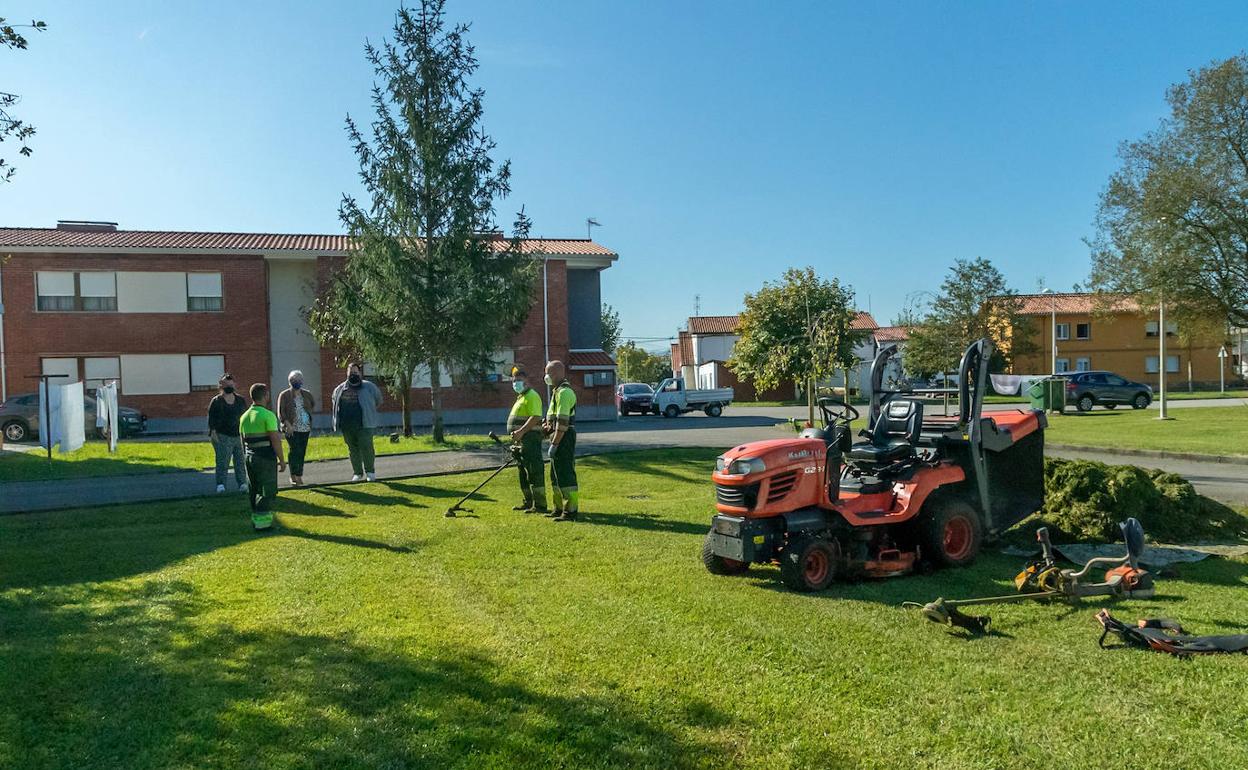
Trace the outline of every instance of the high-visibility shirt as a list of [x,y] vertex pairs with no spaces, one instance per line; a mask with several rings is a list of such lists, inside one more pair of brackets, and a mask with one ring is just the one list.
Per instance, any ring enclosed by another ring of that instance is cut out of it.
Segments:
[[270,447],[267,434],[279,431],[277,415],[265,407],[253,404],[240,418],[239,433],[250,447]]
[[518,394],[509,414],[507,425],[509,431],[515,431],[531,417],[542,417],[542,405],[540,395],[533,388],[527,388],[522,392]]
[[554,425],[566,428],[575,424],[576,394],[566,380],[559,384],[553,392],[547,415],[548,420]]

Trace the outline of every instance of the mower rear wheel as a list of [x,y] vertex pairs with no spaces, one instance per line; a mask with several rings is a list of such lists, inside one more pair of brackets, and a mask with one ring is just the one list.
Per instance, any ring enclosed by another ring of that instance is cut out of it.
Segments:
[[982,541],[982,525],[978,513],[966,500],[958,498],[949,498],[934,501],[924,524],[924,538],[925,554],[938,565],[957,567],[966,566],[973,563],[978,554]]
[[708,532],[702,548],[702,561],[709,573],[717,575],[737,575],[748,571],[750,564],[746,562],[725,558],[714,553],[712,542],[712,533]]
[[820,591],[825,589],[835,580],[838,563],[837,551],[828,540],[809,536],[799,536],[791,541],[779,558],[782,583],[791,589],[804,592]]

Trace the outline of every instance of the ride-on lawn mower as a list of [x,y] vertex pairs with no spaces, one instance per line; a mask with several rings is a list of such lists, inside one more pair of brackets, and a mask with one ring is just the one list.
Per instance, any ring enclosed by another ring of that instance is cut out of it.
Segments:
[[[937,599],[925,605],[909,602],[902,606],[917,607],[928,620],[959,627],[978,633],[986,632],[991,621],[988,616],[970,616],[959,612],[959,607],[1020,602],[1036,600],[1060,600],[1076,602],[1086,597],[1151,598],[1155,592],[1154,577],[1139,565],[1145,546],[1144,530],[1137,519],[1130,518],[1120,524],[1127,552],[1123,557],[1099,557],[1089,560],[1078,570],[1058,568],[1047,527],[1037,529],[1037,539],[1042,549],[1041,557],[1028,565],[1015,579],[1016,594],[960,600]],[[1096,567],[1110,567],[1101,583],[1089,580],[1089,573]]]
[[702,560],[711,573],[727,575],[745,572],[752,563],[779,562],[783,583],[801,592],[825,589],[835,578],[860,575],[881,577],[906,573],[922,565],[964,566],[975,560],[983,540],[1039,509],[1043,500],[1043,431],[1047,423],[1042,411],[1012,410],[981,415],[993,343],[983,338],[969,346],[960,362],[959,415],[924,417],[923,404],[902,391],[884,389],[885,369],[897,347],[888,345],[877,354],[871,370],[871,396],[865,442],[852,442],[851,426],[859,412],[844,401],[822,397],[818,403],[823,425],[805,429],[800,437],[753,442],[733,448],[718,458],[714,478],[718,510],[703,546]]

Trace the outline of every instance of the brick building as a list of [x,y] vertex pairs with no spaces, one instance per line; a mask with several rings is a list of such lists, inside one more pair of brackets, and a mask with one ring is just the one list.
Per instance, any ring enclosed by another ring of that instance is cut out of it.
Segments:
[[[0,343],[0,398],[34,390],[37,373],[67,374],[91,387],[113,378],[120,382],[122,404],[145,411],[152,431],[196,431],[204,429],[206,405],[223,370],[231,372],[243,386],[261,380],[280,390],[290,369],[301,369],[318,402],[317,425],[328,425],[327,403],[333,388],[343,377],[334,352],[320,348],[303,318],[318,289],[348,252],[346,236],[119,230],[113,223],[61,223],[55,228],[0,228],[0,296],[3,324]],[[618,256],[592,241],[580,239],[530,239],[524,247],[544,260],[529,316],[518,333],[498,355],[498,371],[483,383],[462,382],[454,375],[443,375],[447,423],[501,422],[515,395],[502,379],[515,360],[538,370],[546,359],[564,359],[578,395],[578,419],[614,419],[614,362],[600,347],[600,275]],[[416,372],[413,421],[428,425],[428,373]],[[389,402],[385,421],[398,424],[397,402]]]

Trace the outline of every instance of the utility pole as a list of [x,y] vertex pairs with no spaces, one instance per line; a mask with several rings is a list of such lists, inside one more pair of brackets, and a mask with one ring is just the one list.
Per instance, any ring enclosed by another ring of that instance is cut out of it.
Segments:
[[1225,393],[1225,361],[1227,357],[1226,346],[1221,346],[1218,351],[1219,367],[1220,389],[1220,393]]
[[1166,350],[1166,338],[1167,334],[1165,320],[1164,297],[1159,297],[1159,304],[1158,308],[1159,316],[1159,390],[1158,394],[1159,410],[1158,420],[1168,420],[1167,403],[1167,392],[1166,375],[1167,371]]

